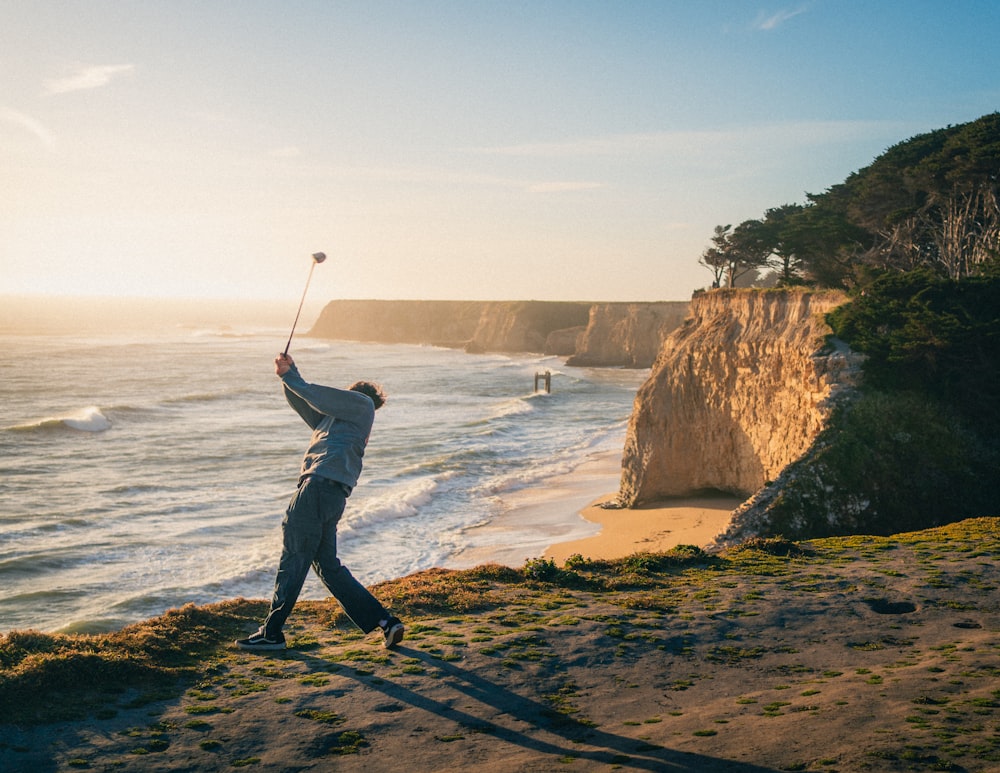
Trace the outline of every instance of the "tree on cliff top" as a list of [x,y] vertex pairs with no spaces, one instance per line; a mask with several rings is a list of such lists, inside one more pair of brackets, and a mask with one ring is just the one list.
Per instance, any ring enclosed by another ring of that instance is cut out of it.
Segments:
[[831,212],[870,234],[869,246],[857,256],[861,266],[908,271],[923,265],[953,279],[982,274],[1000,254],[1000,113],[993,113],[975,121],[923,134],[892,147],[871,164],[823,194],[811,197],[814,206]]
[[806,281],[821,286],[851,288],[865,283],[872,272],[913,270],[923,266],[953,279],[990,273],[1000,262],[1000,113],[993,113],[968,123],[949,127],[913,137],[890,148],[867,167],[851,174],[845,181],[820,194],[807,194],[808,204],[771,208],[760,221],[748,221],[742,224],[766,237],[769,261],[781,284],[794,284]]
[[712,238],[713,246],[705,250],[698,262],[711,270],[714,276],[713,287],[721,287],[724,279],[725,286],[731,288],[736,287],[739,279],[749,273],[766,266],[770,250],[766,244],[760,222],[751,220],[742,223],[734,229],[729,225],[716,227]]

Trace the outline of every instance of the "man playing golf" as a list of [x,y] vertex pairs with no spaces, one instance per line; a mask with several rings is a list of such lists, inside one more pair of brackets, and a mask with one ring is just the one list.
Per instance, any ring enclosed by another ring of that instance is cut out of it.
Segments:
[[381,628],[386,649],[396,646],[403,638],[404,628],[337,558],[337,525],[344,511],[347,499],[360,476],[364,452],[373,423],[375,411],[384,404],[386,398],[377,384],[361,381],[345,390],[305,383],[291,357],[284,353],[275,358],[275,371],[282,380],[286,399],[313,431],[311,442],[303,457],[297,490],[290,502],[282,523],[283,547],[276,577],[270,611],[258,631],[247,638],[235,641],[237,646],[248,651],[283,650],[286,646],[282,629],[297,600],[310,566],[354,623],[365,633]]

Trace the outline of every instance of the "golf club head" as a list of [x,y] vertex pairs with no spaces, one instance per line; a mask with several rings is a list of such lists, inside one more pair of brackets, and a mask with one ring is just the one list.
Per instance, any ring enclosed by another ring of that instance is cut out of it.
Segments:
[[318,252],[311,255],[316,264],[326,261],[326,254],[322,252]]

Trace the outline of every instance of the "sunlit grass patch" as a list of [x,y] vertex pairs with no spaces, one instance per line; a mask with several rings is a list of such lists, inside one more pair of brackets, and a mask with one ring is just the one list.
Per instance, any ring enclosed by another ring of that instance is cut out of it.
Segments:
[[112,633],[93,635],[46,634],[35,631],[12,631],[0,639],[0,702],[7,707],[5,721],[27,723],[82,718],[116,700],[124,687],[138,688],[153,700],[174,696],[185,688],[178,681],[179,676],[193,677],[221,645],[244,633],[246,621],[260,616],[264,609],[263,604],[238,600],[200,608],[190,605]]

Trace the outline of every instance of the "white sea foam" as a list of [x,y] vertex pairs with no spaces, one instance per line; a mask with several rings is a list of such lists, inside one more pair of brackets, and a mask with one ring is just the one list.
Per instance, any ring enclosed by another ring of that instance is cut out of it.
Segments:
[[299,352],[325,352],[330,351],[331,347],[330,343],[320,342],[314,340],[307,342],[301,342],[296,345],[296,350]]
[[494,407],[489,419],[497,419],[529,413],[534,410],[532,405],[527,398],[516,398],[502,402]]
[[369,530],[381,523],[394,522],[402,518],[412,517],[420,512],[420,508],[429,503],[441,484],[433,477],[422,477],[395,486],[383,493],[367,499],[358,510],[349,511],[346,518],[340,523],[340,529],[347,531],[356,531]]

